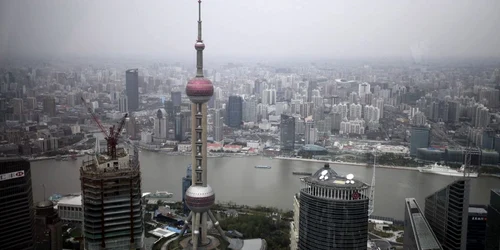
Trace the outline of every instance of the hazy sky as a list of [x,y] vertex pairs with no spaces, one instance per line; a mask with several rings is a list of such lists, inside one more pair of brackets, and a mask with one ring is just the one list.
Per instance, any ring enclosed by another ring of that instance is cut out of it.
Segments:
[[[210,58],[254,58],[271,59],[291,57],[329,57],[333,58],[388,57],[420,58],[431,57],[480,57],[487,56],[500,57],[500,0],[347,0],[343,1],[329,0],[204,0],[203,5],[203,24],[206,56]],[[0,0],[0,58],[31,55],[41,56],[48,55],[60,56],[75,55],[100,56],[133,56],[180,59],[194,56],[194,43],[196,39],[197,0],[143,0],[139,1],[111,0]]]

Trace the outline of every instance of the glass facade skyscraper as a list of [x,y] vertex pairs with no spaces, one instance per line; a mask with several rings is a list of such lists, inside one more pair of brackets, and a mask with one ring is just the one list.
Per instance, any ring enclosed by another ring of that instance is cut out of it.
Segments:
[[0,244],[0,249],[17,249],[15,250],[33,249],[34,245],[33,239],[35,231],[34,228],[34,217],[31,176],[30,162],[20,158],[0,158],[0,227],[1,231]]
[[226,109],[227,109],[227,118],[226,122],[229,127],[236,128],[240,128],[242,124],[242,111],[243,101],[241,96],[230,96],[228,102]]
[[126,71],[126,93],[128,101],[128,110],[130,111],[134,111],[138,110],[139,106],[139,86],[138,73],[138,69],[130,69]]
[[459,179],[442,189],[427,197],[425,201],[425,217],[429,223],[434,233],[441,244],[444,250],[466,250],[468,218],[470,183],[470,179]]
[[294,150],[295,138],[295,118],[292,116],[282,114],[281,117],[280,127],[280,131],[281,149],[284,150],[290,150],[290,151]]
[[422,211],[414,198],[406,198],[405,201],[405,218],[404,237],[403,246],[405,250],[441,250],[443,249],[439,243],[428,222],[424,216]]
[[490,202],[488,206],[487,222],[486,229],[486,250],[495,250],[500,249],[500,189],[491,190],[490,197]]
[[411,127],[410,151],[410,155],[414,157],[417,155],[417,149],[420,148],[425,148],[429,147],[430,143],[430,127],[420,126]]
[[339,175],[327,164],[310,177],[303,178],[299,199],[300,208],[298,249],[303,250],[330,250],[363,249],[367,249],[368,233],[368,217],[369,195],[369,186],[361,181],[353,179],[352,174],[345,177]]

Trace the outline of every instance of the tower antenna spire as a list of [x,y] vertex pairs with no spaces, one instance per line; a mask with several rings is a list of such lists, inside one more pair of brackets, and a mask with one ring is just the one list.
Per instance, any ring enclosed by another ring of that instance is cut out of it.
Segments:
[[204,77],[203,72],[203,51],[205,47],[205,46],[202,39],[202,30],[201,9],[201,0],[198,0],[198,33],[197,40],[195,46],[195,48],[197,52],[197,70],[196,77]]

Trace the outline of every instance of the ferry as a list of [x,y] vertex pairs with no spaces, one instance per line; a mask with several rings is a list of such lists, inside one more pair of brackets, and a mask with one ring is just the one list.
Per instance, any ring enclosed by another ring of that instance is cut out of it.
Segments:
[[463,177],[469,177],[474,178],[478,177],[478,173],[476,172],[465,172],[464,174],[465,167],[463,166],[459,169],[454,169],[444,165],[440,165],[436,163],[432,165],[427,165],[423,167],[419,167],[419,172],[424,173],[429,173],[448,176]]
[[261,165],[256,165],[255,168],[262,169],[271,169],[271,166]]
[[148,198],[160,198],[158,199],[165,198],[171,198],[173,197],[173,193],[172,193],[165,191],[156,191],[155,193],[151,193],[145,196]]

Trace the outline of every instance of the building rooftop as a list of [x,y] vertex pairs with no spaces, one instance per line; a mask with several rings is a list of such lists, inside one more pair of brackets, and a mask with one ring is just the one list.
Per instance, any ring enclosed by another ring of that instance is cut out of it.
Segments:
[[487,214],[487,210],[485,208],[481,207],[473,207],[469,206],[468,211],[469,214],[473,213],[474,214]]
[[265,240],[261,239],[247,239],[249,240],[244,240],[243,248],[240,249],[242,250],[260,250],[267,249],[267,244]]
[[326,165],[311,176],[303,178],[304,181],[314,184],[324,186],[331,186],[345,188],[360,188],[367,187],[369,186],[365,183],[356,179],[354,179],[354,175],[350,174],[346,176],[342,176],[337,174],[334,170],[329,167],[329,164],[324,164]]
[[82,204],[82,196],[80,195],[69,195],[67,196],[63,196],[57,203],[57,205],[66,205],[81,206]]
[[327,150],[323,147],[313,144],[308,144],[304,145],[301,149],[301,150],[310,151],[325,151]]
[[420,247],[419,249],[426,250],[435,250],[442,249],[441,245],[438,242],[433,232],[423,214],[415,199],[413,198],[404,199],[408,205],[408,212],[410,216],[411,220],[410,222],[414,233],[415,239]]

